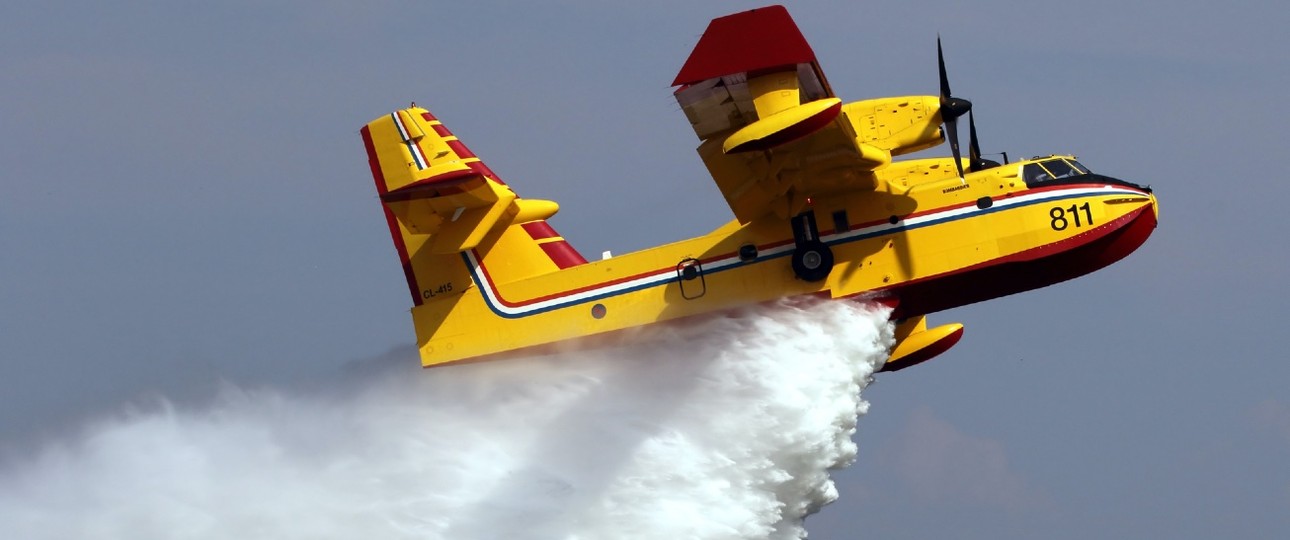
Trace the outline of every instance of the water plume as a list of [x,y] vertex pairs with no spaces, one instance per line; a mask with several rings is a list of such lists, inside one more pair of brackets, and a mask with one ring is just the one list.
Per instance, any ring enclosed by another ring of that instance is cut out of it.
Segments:
[[838,497],[828,472],[855,460],[854,425],[868,406],[859,396],[891,342],[886,313],[853,302],[782,303],[647,329],[629,344],[421,371],[415,361],[358,370],[338,391],[227,388],[212,406],[188,408],[166,405],[122,414],[30,455],[10,457],[0,467],[0,536],[7,538],[430,538],[434,539],[803,538],[803,518]]

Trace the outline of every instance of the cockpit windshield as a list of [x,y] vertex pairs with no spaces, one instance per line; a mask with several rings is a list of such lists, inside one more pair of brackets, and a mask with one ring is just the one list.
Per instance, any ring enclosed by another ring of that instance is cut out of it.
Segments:
[[1023,168],[1023,178],[1027,185],[1032,185],[1091,173],[1089,170],[1077,161],[1072,159],[1054,157],[1033,163],[1026,164]]

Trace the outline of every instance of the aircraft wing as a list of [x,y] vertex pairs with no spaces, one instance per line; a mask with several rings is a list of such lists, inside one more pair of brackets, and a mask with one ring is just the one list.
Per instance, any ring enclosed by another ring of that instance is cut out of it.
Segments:
[[[859,102],[845,105],[833,93],[811,48],[783,6],[771,6],[713,19],[674,81],[675,97],[702,142],[698,151],[738,220],[745,223],[771,213],[786,218],[802,211],[808,200],[841,192],[874,189],[876,183],[873,171],[890,163],[893,147],[881,134],[887,126],[878,126],[885,102]],[[904,102],[902,115],[921,108],[912,117],[925,125],[937,111],[920,98]]]

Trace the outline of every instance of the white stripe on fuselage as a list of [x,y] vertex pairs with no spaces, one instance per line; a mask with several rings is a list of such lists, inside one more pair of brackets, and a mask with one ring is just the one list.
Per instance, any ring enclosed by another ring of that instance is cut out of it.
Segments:
[[[1042,202],[1048,200],[1117,193],[1146,197],[1141,191],[1110,185],[1093,187],[1083,186],[1041,192],[994,200],[991,207],[984,209],[971,205],[927,214],[891,223],[884,223],[823,236],[821,240],[829,246],[959,219],[975,213],[983,214]],[[676,279],[676,271],[671,268],[664,268],[627,281],[579,290],[574,290],[540,301],[517,306],[509,306],[504,303],[495,285],[486,276],[473,250],[465,252],[465,259],[476,283],[481,289],[490,308],[503,317],[514,318],[583,303],[596,299],[614,296],[633,290],[638,290],[666,284]],[[755,259],[741,262],[737,254],[704,263],[704,273],[710,273],[740,265],[753,264],[784,255],[796,248],[792,243],[760,251]]]

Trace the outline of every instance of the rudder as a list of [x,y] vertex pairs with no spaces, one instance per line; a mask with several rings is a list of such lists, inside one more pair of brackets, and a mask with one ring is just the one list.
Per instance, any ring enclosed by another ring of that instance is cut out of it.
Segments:
[[425,345],[452,314],[457,301],[465,294],[479,295],[479,279],[470,260],[487,269],[493,283],[506,283],[584,263],[584,259],[544,221],[559,209],[555,202],[517,197],[511,189],[427,110],[414,106],[375,119],[361,129],[369,164],[414,305],[413,315],[425,365],[444,361],[429,357]]

